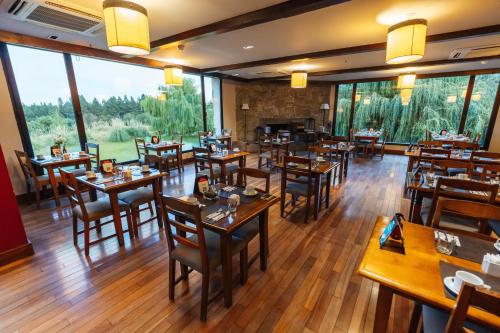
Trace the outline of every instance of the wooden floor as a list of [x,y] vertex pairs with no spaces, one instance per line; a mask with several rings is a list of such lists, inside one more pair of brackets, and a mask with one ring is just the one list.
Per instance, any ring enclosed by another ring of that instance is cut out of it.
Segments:
[[[319,220],[303,224],[300,210],[285,219],[280,218],[278,205],[273,206],[270,213],[270,258],[267,272],[260,272],[257,262],[251,267],[247,285],[234,287],[234,305],[226,310],[221,296],[209,305],[207,324],[199,322],[200,276],[193,271],[188,284],[177,284],[175,303],[168,300],[168,250],[163,231],[159,232],[156,222],[142,226],[140,239],[132,242],[125,234],[125,248],[118,248],[116,237],[91,248],[89,260],[84,256],[82,250],[74,247],[72,241],[71,215],[67,201],[63,201],[63,209],[55,210],[52,201],[45,201],[40,211],[31,204],[22,208],[27,234],[33,243],[36,253],[34,257],[0,268],[0,332],[130,332],[192,332],[199,331],[222,332],[295,332],[371,332],[378,289],[378,285],[357,275],[356,269],[377,215],[390,215],[403,209],[402,189],[406,165],[404,156],[386,156],[383,160],[358,158],[351,163],[347,180],[332,190],[332,203],[329,209],[322,212]],[[406,330],[412,305],[408,300],[395,297],[389,332],[401,332]],[[173,175],[165,185],[167,193],[178,196],[193,189],[193,168],[190,164],[182,176]],[[279,192],[279,173],[272,176],[272,192]],[[256,254],[258,240],[254,240],[250,247],[250,255]],[[102,230],[104,235],[112,232],[111,224]],[[248,164],[256,166],[256,159],[251,157]]]

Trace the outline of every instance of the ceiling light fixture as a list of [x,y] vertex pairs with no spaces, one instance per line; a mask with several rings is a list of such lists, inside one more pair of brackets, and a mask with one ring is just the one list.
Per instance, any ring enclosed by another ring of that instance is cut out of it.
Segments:
[[254,45],[247,45],[242,47],[244,48],[242,49],[247,50],[255,48],[254,47]]
[[133,2],[120,0],[105,0],[103,3],[103,13],[108,47],[111,51],[131,55],[145,55],[150,53],[150,47],[149,32],[147,10],[143,7]]
[[291,77],[291,88],[306,88],[307,84],[307,72],[303,71],[293,71]]
[[475,93],[477,94],[473,94],[471,97],[471,100],[474,101],[479,101],[481,98],[481,94],[479,93]]
[[426,39],[427,25],[427,21],[424,19],[414,19],[399,23],[388,28],[386,55],[386,64],[397,64],[410,62],[418,60],[424,56]]
[[356,94],[355,97],[355,102],[359,102],[361,99],[361,94]]
[[182,86],[183,84],[183,69],[177,66],[165,66],[164,69],[165,80],[165,84],[169,86]]
[[400,74],[398,77],[397,85],[397,89],[413,89],[415,86],[416,74],[412,73],[408,73],[410,74]]

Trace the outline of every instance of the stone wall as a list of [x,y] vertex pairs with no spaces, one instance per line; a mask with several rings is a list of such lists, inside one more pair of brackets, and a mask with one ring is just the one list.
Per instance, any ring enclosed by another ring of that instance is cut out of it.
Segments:
[[321,124],[322,115],[320,109],[320,105],[324,103],[329,103],[331,87],[326,84],[316,84],[309,82],[307,88],[303,89],[291,89],[289,81],[281,83],[272,82],[264,82],[238,83],[236,86],[236,115],[238,139],[243,141],[244,137],[244,112],[241,108],[242,103],[248,103],[250,108],[247,112],[247,141],[253,141],[255,137],[255,131],[256,127],[264,125],[261,119],[272,120],[270,119],[281,120],[288,123],[292,121],[311,117],[315,119],[316,129],[318,129]]

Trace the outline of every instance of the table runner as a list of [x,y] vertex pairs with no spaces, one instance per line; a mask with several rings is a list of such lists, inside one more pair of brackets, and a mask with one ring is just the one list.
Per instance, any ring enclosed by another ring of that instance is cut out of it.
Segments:
[[455,247],[451,255],[452,256],[481,264],[483,260],[484,255],[487,253],[497,254],[498,250],[495,249],[493,241],[491,242],[477,238],[458,234],[453,234],[459,237],[461,247],[455,246]]

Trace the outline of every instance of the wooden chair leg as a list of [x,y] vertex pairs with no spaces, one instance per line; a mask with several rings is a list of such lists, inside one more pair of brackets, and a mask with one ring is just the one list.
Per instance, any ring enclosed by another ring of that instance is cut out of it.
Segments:
[[127,224],[129,232],[129,236],[130,238],[134,238],[134,231],[133,233],[134,227],[132,222],[132,218],[131,213],[129,209],[126,209],[126,214]]
[[140,213],[138,208],[134,208],[132,211],[132,221],[134,233],[137,238],[139,235],[138,229],[138,225],[140,221]]
[[176,261],[172,259],[169,259],[169,298],[172,302],[174,299],[175,281],[176,265]]
[[102,231],[101,223],[100,219],[96,219],[98,220],[95,220],[96,230],[96,232],[101,233]]
[[207,273],[202,273],[202,296],[201,303],[200,316],[200,320],[204,322],[207,320],[208,297],[209,289],[209,272],[205,272]]
[[73,226],[73,241],[75,246],[78,246],[78,229],[77,216],[73,214],[72,218]]
[[308,223],[309,212],[310,208],[310,196],[307,196],[306,202],[306,206],[305,217],[304,223]]
[[36,205],[37,209],[40,209],[40,192],[41,190],[38,186],[35,190],[35,195]]
[[148,208],[150,212],[150,215],[153,216],[154,214],[151,200],[149,203],[148,201]]
[[248,243],[240,253],[240,282],[242,286],[246,283],[248,276]]
[[286,195],[285,193],[282,193],[281,197],[280,206],[280,213],[281,217],[284,217],[285,200]]
[[181,275],[183,279],[184,280],[188,280],[188,270],[189,270],[188,266],[185,265],[181,263],[180,265],[181,271]]
[[263,158],[259,157],[258,162],[258,169],[261,169],[262,165],[262,159]]
[[89,223],[90,222],[86,221],[84,223],[84,245],[85,255],[88,256],[89,256],[90,236]]

